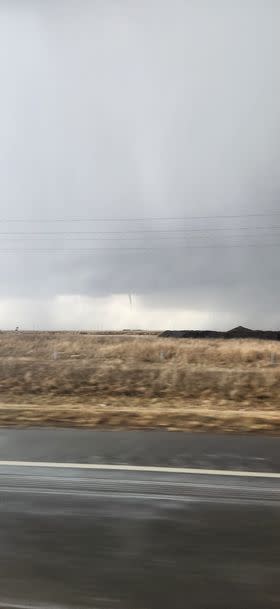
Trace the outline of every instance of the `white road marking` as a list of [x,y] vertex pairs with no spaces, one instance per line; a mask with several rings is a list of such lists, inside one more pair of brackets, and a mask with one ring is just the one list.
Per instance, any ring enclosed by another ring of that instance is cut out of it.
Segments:
[[51,468],[56,469],[76,469],[102,471],[111,471],[138,472],[172,474],[182,474],[216,476],[246,477],[251,478],[269,478],[280,479],[280,472],[265,472],[229,470],[195,468],[175,467],[147,466],[127,465],[105,464],[71,463],[24,461],[0,461],[0,466],[9,467]]

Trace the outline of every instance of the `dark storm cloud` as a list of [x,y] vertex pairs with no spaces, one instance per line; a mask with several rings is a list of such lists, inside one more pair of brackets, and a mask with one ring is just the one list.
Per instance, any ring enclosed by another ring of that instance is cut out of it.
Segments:
[[[10,241],[10,235],[1,236],[1,248],[103,247],[105,251],[32,254],[0,254],[1,296],[48,298],[63,293],[97,296],[118,293],[136,293],[150,307],[192,308],[207,311],[226,311],[235,319],[266,325],[277,324],[279,295],[278,248],[218,248],[222,244],[267,244],[280,241],[274,229],[261,230],[253,227],[280,225],[280,217],[260,217],[177,221],[53,223],[44,223],[46,219],[74,218],[224,215],[277,211],[279,198],[279,125],[280,79],[278,66],[280,6],[275,0],[244,0],[183,1],[101,2],[58,0],[46,3],[29,0],[0,3],[0,68],[1,86],[0,109],[0,190],[2,219],[40,219],[36,224],[1,224],[1,231],[66,231],[51,241],[48,235],[19,241]],[[102,234],[102,241],[69,241],[71,231],[127,231],[121,234]],[[129,233],[142,228],[148,230],[193,229],[188,233],[144,233]],[[153,248],[141,251],[108,248]],[[199,234],[197,228],[209,230]]]

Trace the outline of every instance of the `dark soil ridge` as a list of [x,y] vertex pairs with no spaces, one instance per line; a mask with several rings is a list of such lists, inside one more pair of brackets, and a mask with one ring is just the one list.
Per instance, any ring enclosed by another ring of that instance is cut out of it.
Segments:
[[160,337],[183,338],[194,338],[217,339],[258,339],[267,340],[280,341],[280,331],[253,330],[242,326],[239,326],[228,331],[222,332],[223,331],[193,330],[167,330],[160,334]]

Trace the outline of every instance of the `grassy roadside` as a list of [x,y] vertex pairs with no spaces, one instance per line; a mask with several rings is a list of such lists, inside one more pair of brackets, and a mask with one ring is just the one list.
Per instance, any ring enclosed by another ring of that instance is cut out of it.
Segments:
[[26,334],[0,333],[0,425],[41,425],[126,428],[159,428],[194,430],[244,431],[280,433],[279,391],[280,387],[280,345],[275,342],[244,340],[187,340],[161,339],[155,336],[113,336],[43,333]]

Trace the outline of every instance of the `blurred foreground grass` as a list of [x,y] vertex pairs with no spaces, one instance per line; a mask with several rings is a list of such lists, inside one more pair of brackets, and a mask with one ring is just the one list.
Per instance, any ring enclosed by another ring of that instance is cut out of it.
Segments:
[[76,333],[2,333],[0,335],[0,424],[41,425],[64,425],[143,428],[160,427],[175,429],[213,429],[227,431],[255,431],[278,432],[280,425],[279,393],[280,385],[280,343],[248,340],[227,340],[161,339],[154,335],[141,336],[80,334]]

